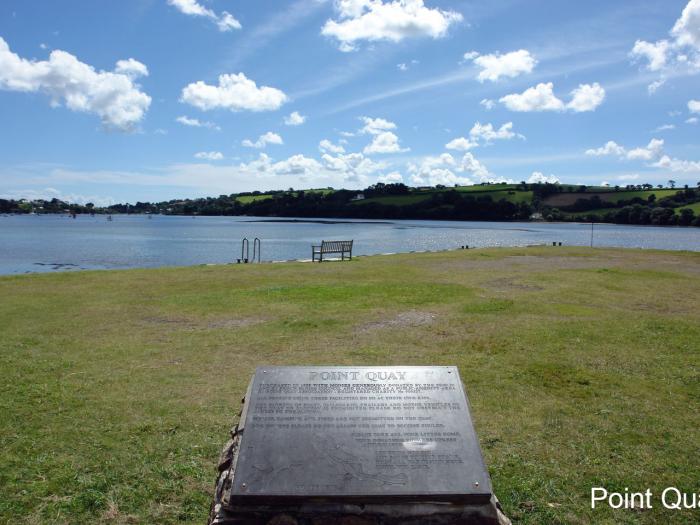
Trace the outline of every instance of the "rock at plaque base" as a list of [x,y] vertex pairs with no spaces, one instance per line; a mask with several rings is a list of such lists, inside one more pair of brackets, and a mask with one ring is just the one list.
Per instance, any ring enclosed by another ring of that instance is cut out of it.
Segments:
[[239,441],[236,426],[232,431],[233,438],[222,451],[214,497],[209,518],[208,525],[511,525],[511,521],[504,515],[495,495],[488,503],[479,505],[463,505],[450,503],[392,504],[376,504],[356,505],[325,503],[315,503],[286,507],[263,505],[241,507],[228,503],[226,496],[232,484],[233,469]]
[[268,367],[258,369],[247,390],[240,419],[221,455],[208,525],[510,525],[492,490],[471,419],[469,404],[456,367]]

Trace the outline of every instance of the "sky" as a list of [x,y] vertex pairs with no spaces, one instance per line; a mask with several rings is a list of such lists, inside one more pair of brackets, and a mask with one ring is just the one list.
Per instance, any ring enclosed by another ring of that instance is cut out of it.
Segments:
[[665,184],[670,180],[695,186],[700,180],[700,0],[591,0],[584,2],[524,0],[483,1],[427,0],[100,0],[2,0],[0,10],[0,198],[54,198],[105,205],[117,202],[155,201],[291,188],[362,188],[378,182],[402,182],[411,186],[511,181],[545,181],[592,185]]

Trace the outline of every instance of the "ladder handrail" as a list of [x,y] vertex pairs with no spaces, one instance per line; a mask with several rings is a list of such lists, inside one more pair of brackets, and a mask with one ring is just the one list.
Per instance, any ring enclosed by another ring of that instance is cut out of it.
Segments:
[[253,253],[253,257],[252,262],[255,262],[256,258],[256,253],[257,255],[257,262],[260,263],[261,251],[261,241],[257,236],[254,240]]
[[241,261],[246,262],[248,262],[249,256],[249,242],[247,238],[243,238],[242,242],[241,251]]

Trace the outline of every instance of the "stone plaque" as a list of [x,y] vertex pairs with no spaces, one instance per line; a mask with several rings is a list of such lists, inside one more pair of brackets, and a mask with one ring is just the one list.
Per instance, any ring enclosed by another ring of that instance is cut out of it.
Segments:
[[241,438],[230,495],[232,503],[244,504],[264,500],[277,503],[314,499],[332,499],[336,501],[372,500],[443,501],[480,503],[490,500],[492,490],[470,415],[469,405],[456,367],[395,366],[391,367],[259,367],[252,382],[240,424]]

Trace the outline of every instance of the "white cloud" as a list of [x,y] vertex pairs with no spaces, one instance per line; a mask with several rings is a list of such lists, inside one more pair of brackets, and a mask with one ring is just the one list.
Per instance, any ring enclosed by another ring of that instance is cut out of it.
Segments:
[[279,145],[283,145],[283,140],[281,136],[275,133],[268,131],[260,136],[257,141],[253,142],[248,139],[242,140],[242,145],[245,147],[255,148],[260,149],[265,148],[268,144]]
[[567,104],[567,108],[575,112],[583,112],[592,111],[602,104],[605,98],[605,90],[597,83],[592,84],[582,84],[571,92],[572,97],[571,101]]
[[175,119],[178,123],[186,126],[193,127],[201,127],[213,129],[220,130],[219,126],[212,122],[206,121],[201,121],[198,119],[185,116],[180,116]]
[[470,153],[465,153],[462,159],[458,162],[450,153],[444,153],[438,156],[426,156],[418,163],[408,163],[408,171],[411,175],[411,183],[415,185],[434,185],[438,184],[451,185],[457,184],[466,185],[475,183],[471,178],[457,174],[469,173],[477,177],[483,182],[492,180],[492,176],[486,167]]
[[664,141],[665,140],[653,138],[646,147],[641,147],[630,150],[627,152],[626,157],[631,160],[646,160],[648,161],[659,156],[662,152]]
[[700,100],[690,100],[687,105],[688,105],[688,108],[691,113],[699,113],[700,115]]
[[520,94],[509,94],[499,99],[499,101],[512,111],[522,112],[541,111],[562,111],[565,107],[563,102],[554,95],[553,90],[553,83],[539,83],[537,86],[529,88]]
[[219,76],[219,81],[217,86],[207,84],[202,81],[197,81],[186,86],[182,91],[181,101],[203,110],[221,109],[228,109],[232,111],[269,111],[279,109],[288,99],[284,92],[276,88],[265,86],[258,87],[254,81],[246,77],[242,72],[238,74],[223,74]]
[[581,84],[571,92],[572,99],[566,104],[553,93],[553,83],[548,83],[539,83],[535,87],[531,87],[519,94],[509,94],[499,99],[510,111],[523,112],[548,111],[562,111],[569,110],[576,112],[594,111],[604,101],[605,91],[598,83],[588,84]]
[[676,22],[670,33],[676,38],[676,44],[682,46],[691,46],[697,49],[700,49],[700,0],[690,0],[684,9],[680,17]]
[[378,177],[378,181],[386,184],[397,183],[403,183],[403,179],[402,175],[398,172],[391,172],[390,174],[384,175]]
[[601,148],[585,150],[587,155],[598,156],[616,156],[620,158],[624,158],[630,160],[651,160],[658,157],[662,152],[664,144],[664,140],[655,138],[650,141],[646,147],[640,147],[629,150],[613,141],[609,141]]
[[71,193],[65,193],[55,188],[49,187],[38,190],[34,189],[17,190],[0,194],[0,198],[17,200],[26,199],[31,201],[38,200],[42,200],[49,201],[55,198],[64,202],[84,205],[88,203],[92,203],[99,207],[105,207],[118,203],[113,197],[108,197],[96,195],[86,195]]
[[676,126],[673,124],[665,124],[656,128],[653,132],[659,132],[664,131],[671,130],[675,129]]
[[372,118],[364,116],[360,118],[364,122],[364,126],[359,133],[376,135],[382,133],[382,132],[396,129],[396,124],[387,120],[380,118]]
[[385,167],[385,163],[377,163],[366,157],[361,153],[340,154],[333,156],[325,152],[322,156],[325,169],[332,173],[342,176],[343,180],[358,185],[367,185],[370,176]]
[[397,68],[402,71],[407,71],[408,69],[408,65],[405,63],[399,63],[398,65],[397,63]]
[[537,183],[547,183],[556,184],[560,182],[560,181],[557,177],[553,175],[547,176],[542,173],[538,171],[534,171],[528,179],[527,182],[532,184]]
[[445,146],[446,149],[462,151],[466,151],[473,148],[478,146],[478,142],[474,142],[464,137],[458,137],[447,143]]
[[645,58],[648,62],[647,68],[651,71],[657,71],[662,69],[666,66],[668,49],[669,49],[669,42],[664,40],[654,43],[646,42],[648,41],[637,40],[630,54],[636,59]]
[[321,31],[323,35],[335,38],[339,41],[341,51],[355,51],[359,40],[376,41],[384,40],[397,42],[409,37],[425,37],[440,38],[446,35],[449,27],[464,18],[457,12],[425,7],[423,0],[336,0],[335,5],[339,20],[327,20]]
[[302,115],[298,111],[294,111],[289,115],[284,118],[285,125],[290,126],[297,126],[305,123],[307,117]]
[[617,177],[617,179],[623,181],[627,181],[638,180],[639,178],[639,174],[624,174],[626,175],[621,175]]
[[124,131],[132,130],[143,118],[151,103],[151,97],[140,91],[140,86],[133,81],[140,74],[147,74],[147,67],[133,59],[118,62],[114,72],[96,71],[93,67],[78,60],[75,56],[60,50],[51,51],[48,61],[32,61],[24,59],[12,52],[4,39],[0,36],[0,89],[4,90],[26,92],[42,92],[50,97],[52,106],[59,106],[62,102],[68,108],[74,111],[92,113],[98,115],[106,127]]
[[504,124],[498,129],[494,129],[493,125],[489,123],[483,125],[479,122],[476,122],[470,131],[470,136],[473,141],[477,142],[480,140],[490,143],[494,140],[508,140],[516,137],[519,138],[524,139],[525,137],[512,131],[513,125],[512,121]]
[[223,159],[223,153],[216,151],[211,151],[209,152],[199,152],[195,154],[195,158],[204,160],[215,161]]
[[342,146],[333,144],[330,140],[326,139],[322,139],[319,144],[319,149],[323,152],[337,154],[344,153],[345,149]]
[[363,149],[365,154],[378,153],[396,153],[409,151],[409,148],[401,148],[398,137],[392,132],[386,131],[374,135],[371,143]]
[[666,78],[661,78],[661,79],[651,82],[647,87],[648,93],[651,95],[655,94],[666,82]]
[[699,121],[700,120],[696,117],[691,117],[686,120],[685,119],[685,123],[690,124],[697,124]]
[[223,32],[229,31],[232,29],[241,29],[241,24],[233,15],[226,11],[223,11],[216,22],[218,29]]
[[148,68],[142,63],[132,58],[125,60],[120,60],[116,62],[115,72],[129,77],[133,79],[143,76],[149,76]]
[[490,99],[483,99],[480,101],[480,105],[482,105],[486,110],[490,110],[494,108],[496,103],[494,100]]
[[687,4],[670,32],[670,39],[663,39],[653,43],[638,39],[631,51],[630,55],[634,61],[646,61],[646,69],[653,71],[664,71],[671,67],[695,72],[700,71],[700,0],[690,0]]
[[225,32],[234,29],[241,29],[241,24],[236,18],[227,11],[223,11],[219,16],[212,10],[201,5],[197,0],[168,0],[168,4],[174,7],[182,13],[186,15],[203,17],[209,19],[215,23],[220,31]]
[[626,152],[625,148],[619,145],[613,141],[608,141],[604,146],[596,149],[588,149],[585,153],[592,156],[601,156],[612,155],[623,156]]
[[644,147],[640,147],[628,150],[612,141],[608,142],[604,147],[596,149],[587,150],[586,154],[595,156],[608,155],[612,155],[622,159],[633,160],[639,160],[647,162],[647,166],[668,170],[675,172],[690,173],[700,172],[700,161],[692,161],[673,158],[663,153],[664,140],[654,138]]
[[518,50],[504,54],[499,53],[484,55],[480,55],[475,52],[467,53],[463,56],[465,60],[473,60],[474,64],[481,68],[477,78],[481,83],[487,80],[494,82],[503,77],[508,77],[512,78],[523,74],[532,72],[537,63],[536,59],[525,49]]
[[271,166],[273,172],[278,175],[301,175],[312,174],[321,168],[321,166],[319,162],[312,158],[308,158],[301,154],[297,154],[292,156],[285,160],[276,163]]
[[681,160],[676,158],[672,158],[667,155],[663,155],[659,160],[650,166],[665,169],[675,172],[690,173],[700,173],[700,161],[695,161]]

